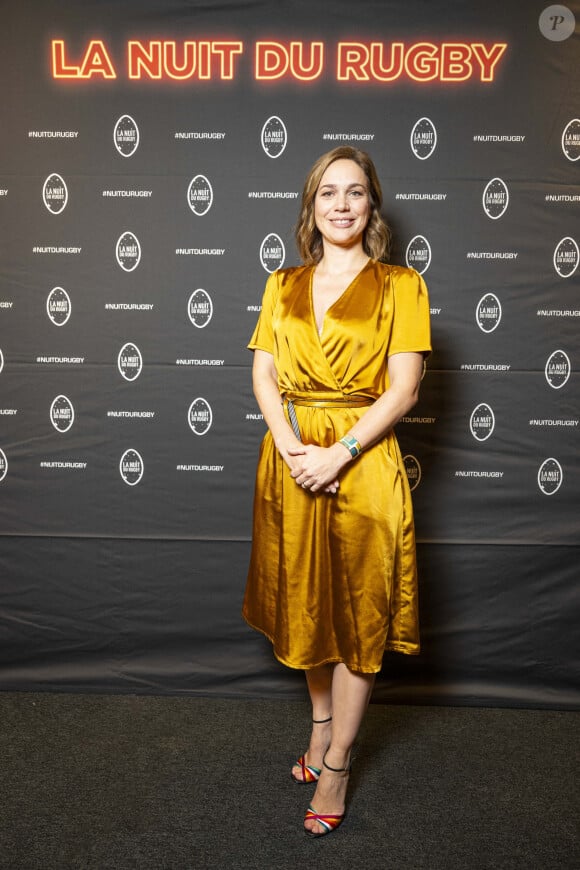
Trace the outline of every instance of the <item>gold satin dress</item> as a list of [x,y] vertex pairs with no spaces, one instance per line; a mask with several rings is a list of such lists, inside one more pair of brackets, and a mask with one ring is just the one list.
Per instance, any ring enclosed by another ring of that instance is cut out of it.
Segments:
[[[419,653],[417,574],[411,495],[401,454],[393,430],[343,469],[337,494],[303,490],[293,479],[267,431],[261,445],[256,476],[253,522],[253,543],[243,609],[245,621],[271,639],[275,656],[291,668],[309,669],[325,663],[341,662],[355,672],[375,673],[380,670],[385,649],[408,654]],[[273,354],[281,397],[293,401],[303,443],[329,446],[346,434],[371,403],[389,387],[387,358],[399,352],[430,352],[429,301],[424,281],[414,270],[370,260],[326,313],[321,336],[317,331],[312,302],[312,267],[294,267],[276,271],[267,281],[261,313],[249,347]]]

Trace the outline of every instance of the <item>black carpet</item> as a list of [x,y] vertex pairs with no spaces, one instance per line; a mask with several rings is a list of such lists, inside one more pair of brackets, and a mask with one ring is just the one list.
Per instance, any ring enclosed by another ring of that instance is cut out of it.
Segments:
[[0,693],[0,867],[51,870],[74,868],[201,868],[263,870],[306,868],[373,868],[423,870],[500,870],[504,868],[576,870],[580,869],[578,716],[570,712],[372,705],[361,733],[350,782],[347,818],[332,836],[313,841],[302,834],[302,817],[314,788],[291,783],[289,765],[305,747],[309,726],[307,704],[295,701]]

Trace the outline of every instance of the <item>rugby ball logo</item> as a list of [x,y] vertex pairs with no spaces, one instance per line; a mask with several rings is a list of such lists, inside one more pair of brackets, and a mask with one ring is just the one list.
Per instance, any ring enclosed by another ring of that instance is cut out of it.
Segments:
[[437,143],[437,136],[436,129],[433,123],[429,118],[423,117],[417,121],[412,130],[410,138],[411,149],[416,158],[422,160],[426,160],[434,153]]
[[405,256],[406,262],[408,267],[413,268],[421,275],[427,271],[430,265],[431,259],[431,249],[429,243],[425,237],[421,235],[417,235],[412,238],[407,247]]
[[492,293],[487,293],[478,301],[476,309],[476,322],[481,331],[488,334],[494,331],[499,325],[502,315],[502,310],[500,302],[497,296]]
[[8,462],[5,454],[0,447],[0,482],[2,482],[6,476],[8,469]]
[[545,376],[549,386],[555,389],[561,389],[567,382],[571,373],[571,366],[570,359],[564,351],[560,350],[556,350],[551,354],[546,363],[545,370]]
[[128,231],[122,234],[119,238],[116,245],[116,257],[118,265],[126,272],[132,272],[139,264],[141,257],[141,249],[140,244],[136,236],[132,232]]
[[136,151],[139,145],[139,130],[136,123],[132,117],[128,115],[122,115],[115,124],[113,136],[115,147],[119,154],[124,157],[131,157]]
[[403,460],[407,477],[411,491],[415,490],[419,485],[421,478],[421,467],[419,462],[414,455],[409,454],[403,457]]
[[137,346],[132,343],[126,343],[119,352],[117,362],[119,372],[125,380],[131,382],[137,379],[141,373],[143,364],[142,356]]
[[282,240],[276,233],[271,233],[263,239],[260,249],[260,261],[263,267],[267,272],[272,273],[283,266],[285,258],[285,248]]
[[554,267],[558,275],[563,278],[569,278],[574,274],[578,266],[580,255],[579,247],[575,240],[570,237],[564,237],[558,244],[555,249],[553,257],[553,261]]
[[543,494],[548,496],[556,493],[560,487],[563,481],[563,471],[559,462],[555,458],[551,457],[543,462],[539,469],[537,477],[538,486]]
[[141,481],[144,471],[144,464],[141,456],[135,449],[127,449],[122,456],[119,465],[119,469],[122,480],[129,486],[135,486]]
[[191,295],[188,301],[188,315],[191,322],[196,328],[205,328],[209,323],[213,315],[213,306],[212,301],[209,295],[204,289],[198,288]]
[[59,433],[65,433],[70,430],[74,422],[75,415],[73,406],[69,399],[64,395],[59,395],[53,401],[50,408],[50,419],[53,426]]
[[509,191],[504,181],[500,178],[492,178],[485,187],[482,199],[483,207],[485,213],[490,219],[495,220],[500,219],[506,212],[509,202]]
[[55,287],[50,292],[47,298],[46,307],[48,317],[55,326],[62,326],[66,324],[70,317],[71,313],[71,301],[66,291],[60,287]]
[[569,122],[563,132],[562,137],[562,149],[565,156],[571,161],[576,161],[580,159],[580,119],[575,118]]
[[0,351],[0,373],[2,372],[4,365],[4,359],[3,354],[1,348]]
[[60,214],[66,207],[68,200],[68,192],[66,184],[63,178],[58,173],[51,173],[44,182],[42,196],[44,204],[47,209],[51,214],[56,215]]
[[277,116],[271,116],[263,125],[261,133],[261,142],[264,152],[271,158],[278,158],[284,151],[287,144],[287,130],[282,120]]
[[208,432],[212,424],[213,417],[211,408],[209,404],[204,398],[198,397],[191,404],[188,410],[188,423],[191,429],[196,435],[203,436]]
[[204,216],[211,208],[213,201],[213,192],[212,187],[209,181],[205,176],[200,174],[195,176],[191,181],[188,187],[187,194],[187,201],[190,208],[197,216]]
[[489,405],[481,402],[472,412],[470,420],[470,430],[472,435],[477,441],[482,442],[488,439],[493,433],[495,425],[495,419],[493,411]]

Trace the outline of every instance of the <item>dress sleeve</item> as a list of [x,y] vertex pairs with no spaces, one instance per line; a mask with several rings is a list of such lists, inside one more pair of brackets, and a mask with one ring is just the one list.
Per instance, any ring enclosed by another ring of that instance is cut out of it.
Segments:
[[426,358],[431,351],[430,320],[430,311],[427,287],[423,279],[415,270],[404,268],[393,275],[394,293],[394,312],[393,323],[388,350],[388,355],[405,352],[422,352]]
[[262,300],[261,312],[259,318],[248,346],[250,350],[260,349],[272,354],[274,353],[274,345],[273,316],[278,296],[279,286],[278,277],[278,273],[274,272],[267,280]]

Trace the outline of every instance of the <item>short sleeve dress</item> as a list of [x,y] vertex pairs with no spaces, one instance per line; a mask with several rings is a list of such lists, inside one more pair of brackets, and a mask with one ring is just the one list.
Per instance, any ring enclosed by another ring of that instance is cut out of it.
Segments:
[[[267,431],[261,445],[256,476],[253,521],[253,542],[243,609],[245,621],[271,639],[275,656],[291,668],[306,669],[338,661],[357,673],[379,672],[385,649],[408,654],[419,653],[417,574],[411,493],[395,433],[391,431],[343,469],[337,494],[312,493],[297,486]],[[281,397],[293,401],[302,441],[327,447],[345,435],[370,405],[389,387],[387,357],[402,352],[430,352],[429,301],[423,278],[414,270],[370,260],[327,312],[319,336],[312,304],[312,266],[295,267],[277,271],[267,281],[260,317],[249,346],[273,354]]]

